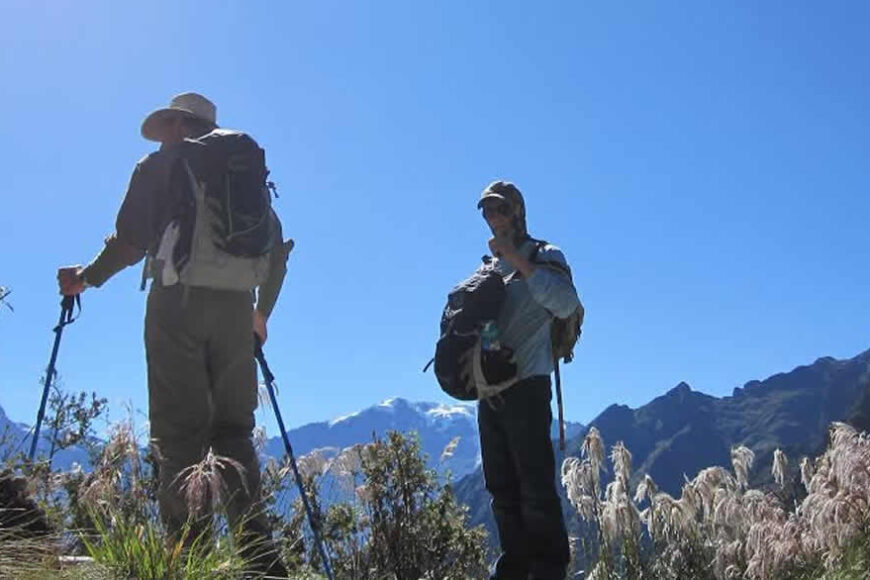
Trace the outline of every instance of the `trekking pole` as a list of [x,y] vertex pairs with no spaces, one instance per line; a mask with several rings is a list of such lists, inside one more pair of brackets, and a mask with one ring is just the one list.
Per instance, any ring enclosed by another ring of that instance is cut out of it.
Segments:
[[54,328],[55,336],[53,347],[47,369],[42,396],[32,440],[29,454],[30,462],[34,461],[42,420],[43,422],[50,387],[55,375],[55,365],[63,329],[67,325],[74,321],[73,310],[76,305],[81,309],[80,296],[76,295],[74,296],[64,296],[61,302],[61,311],[59,321],[56,327]]
[[558,358],[556,358],[554,362],[555,378],[558,411],[559,431],[559,443],[560,451],[564,453],[566,446],[566,441],[564,421],[563,405],[562,400],[560,368]]
[[265,359],[262,349],[262,344],[259,336],[255,335],[255,357],[259,364],[266,385],[286,451],[300,492],[301,497],[326,573],[329,580],[334,580],[328,558],[302,482],[295,458],[278,405],[274,389],[274,376],[271,372]]

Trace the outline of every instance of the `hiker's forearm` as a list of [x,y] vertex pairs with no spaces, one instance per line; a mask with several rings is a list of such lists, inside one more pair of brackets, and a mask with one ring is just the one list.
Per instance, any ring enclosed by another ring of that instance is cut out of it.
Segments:
[[144,257],[145,251],[126,243],[118,238],[116,234],[111,234],[105,241],[105,246],[89,265],[85,267],[82,273],[88,285],[98,287],[118,272],[128,266],[135,264]]
[[282,287],[287,270],[286,264],[289,252],[288,246],[282,243],[277,246],[270,254],[269,278],[258,288],[256,308],[267,320],[275,306]]

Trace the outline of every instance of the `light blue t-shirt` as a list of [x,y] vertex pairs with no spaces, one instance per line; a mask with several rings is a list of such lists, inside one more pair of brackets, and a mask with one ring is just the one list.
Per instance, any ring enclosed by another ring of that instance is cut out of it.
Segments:
[[[552,316],[568,318],[580,304],[579,297],[568,273],[559,271],[559,263],[567,271],[568,265],[561,250],[555,246],[546,243],[539,251],[534,261],[537,266],[531,277],[512,276],[506,283],[507,296],[497,323],[500,341],[514,350],[514,359],[518,367],[518,375],[520,379],[541,375],[549,375],[554,369],[550,334]],[[495,258],[492,265],[507,279],[515,269],[504,260]],[[537,245],[536,241],[528,240],[519,249],[529,259]],[[552,263],[553,268],[541,264]]]

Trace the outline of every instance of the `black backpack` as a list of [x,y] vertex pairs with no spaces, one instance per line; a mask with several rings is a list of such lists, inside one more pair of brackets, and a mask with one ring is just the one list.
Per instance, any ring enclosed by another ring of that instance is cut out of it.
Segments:
[[505,284],[501,276],[485,258],[485,263],[470,277],[454,288],[448,295],[447,303],[442,313],[440,326],[441,334],[436,346],[434,361],[436,378],[445,393],[459,400],[472,400],[483,399],[504,389],[516,382],[517,366],[512,360],[513,352],[505,346],[494,349],[484,350],[481,343],[481,332],[486,324],[497,319],[506,295]]
[[170,186],[176,206],[171,227],[177,230],[176,240],[170,240],[172,260],[182,282],[194,286],[230,289],[251,289],[263,282],[268,274],[268,255],[275,243],[276,223],[271,204],[271,198],[274,187],[269,181],[263,149],[246,133],[222,129],[216,129],[196,139],[187,139],[182,145],[170,177]]

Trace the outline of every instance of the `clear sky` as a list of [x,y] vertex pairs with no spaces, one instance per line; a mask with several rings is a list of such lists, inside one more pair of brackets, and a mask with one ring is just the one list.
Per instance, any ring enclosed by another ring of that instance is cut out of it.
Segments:
[[[15,420],[33,422],[59,310],[55,268],[92,259],[110,230],[132,169],[154,147],[138,135],[143,117],[182,91],[199,90],[217,103],[219,124],[248,131],[263,145],[281,196],[276,203],[287,233],[298,241],[265,348],[280,385],[284,417],[291,426],[353,412],[391,396],[445,401],[433,376],[420,371],[433,352],[446,291],[476,266],[489,234],[474,204],[481,189],[496,177],[514,180],[526,195],[531,232],[564,248],[588,315],[576,361],[564,369],[566,416],[587,422],[612,402],[639,406],[683,380],[705,393],[727,396],[733,387],[825,356],[850,357],[870,347],[868,224],[870,213],[870,2],[668,2],[105,2],[11,0],[0,6],[0,285],[10,286],[14,312],[0,310],[0,403]],[[97,390],[119,412],[124,401],[144,410],[147,402],[143,340],[144,294],[138,291],[139,266],[83,294],[84,312],[65,334],[57,366],[67,390]]]

